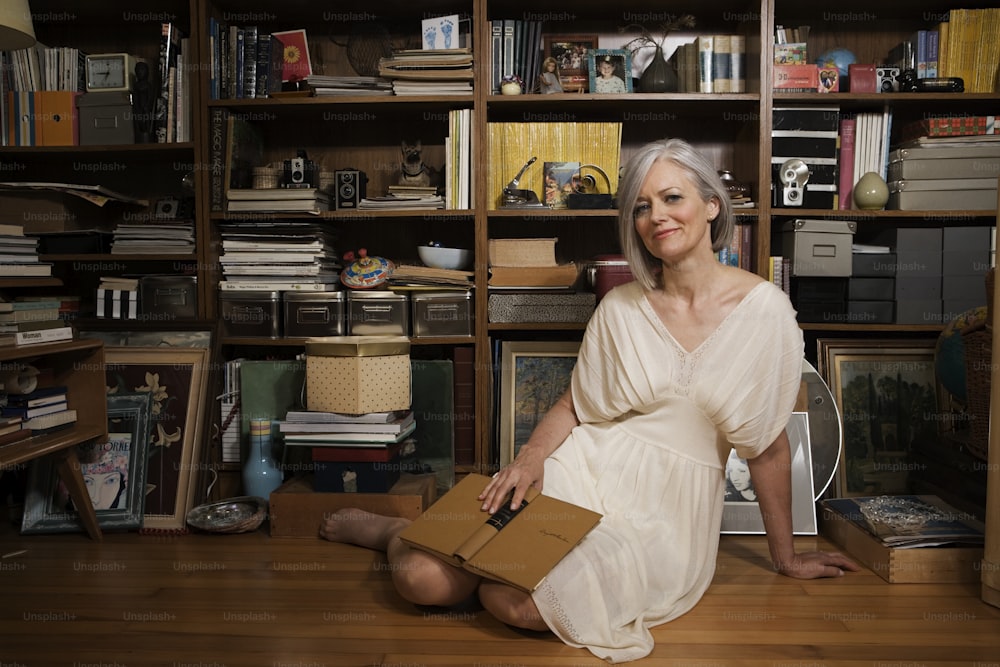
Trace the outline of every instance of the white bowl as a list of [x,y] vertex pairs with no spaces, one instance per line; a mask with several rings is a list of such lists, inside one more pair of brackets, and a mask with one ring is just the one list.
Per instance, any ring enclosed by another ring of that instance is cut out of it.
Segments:
[[426,265],[434,268],[460,270],[465,268],[468,264],[471,255],[471,251],[467,249],[429,246],[420,245],[417,250],[420,260]]

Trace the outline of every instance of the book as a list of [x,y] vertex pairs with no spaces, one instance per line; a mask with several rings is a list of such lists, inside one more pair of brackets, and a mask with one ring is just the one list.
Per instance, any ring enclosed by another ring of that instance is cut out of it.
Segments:
[[50,387],[40,387],[26,394],[6,394],[6,401],[7,406],[13,406],[33,407],[60,402],[65,402],[68,391],[66,386],[54,386]]
[[52,272],[52,263],[44,262],[29,264],[4,264],[0,263],[0,276],[7,277],[35,277],[50,276]]
[[247,188],[231,188],[226,193],[229,200],[250,201],[302,200],[329,200],[330,195],[326,192],[317,188],[265,188],[261,189]]
[[521,508],[512,511],[508,502],[492,515],[483,512],[478,497],[491,478],[471,472],[400,533],[400,539],[411,546],[429,552],[450,563],[487,578],[509,584],[527,592],[535,591],[555,565],[599,523],[601,514],[543,494],[530,487]]
[[32,309],[20,309],[7,312],[0,312],[0,324],[12,324],[26,322],[32,322],[54,320],[58,319],[59,315],[59,310],[57,306]]
[[74,409],[63,410],[63,411],[37,417],[27,420],[22,423],[22,428],[29,430],[35,435],[46,433],[60,429],[69,426],[77,421],[77,411]]
[[840,122],[840,151],[838,163],[839,167],[838,201],[840,210],[848,210],[853,208],[854,163],[856,120],[852,117],[844,117]]
[[73,339],[73,329],[70,325],[57,328],[29,331],[22,331],[15,334],[15,345],[27,345],[41,343],[54,342]]
[[571,263],[549,267],[524,267],[490,266],[489,287],[516,287],[520,286],[537,287],[568,287],[575,283],[579,274],[575,263]]
[[954,544],[984,544],[984,526],[970,514],[960,512],[935,495],[900,495],[896,496],[867,496],[847,498],[827,499],[820,502],[822,506],[836,513],[865,531],[886,546],[903,549],[929,547]]
[[164,143],[168,142],[168,112],[173,103],[170,93],[171,69],[177,66],[177,56],[180,49],[180,41],[182,36],[179,28],[171,22],[162,22],[161,26],[159,60],[158,64],[159,82],[159,92],[154,108],[154,130],[158,143]]
[[350,444],[354,446],[364,446],[381,447],[402,441],[416,430],[416,423],[412,422],[397,433],[340,432],[292,433],[284,433],[285,445],[330,446],[337,446],[343,444]]
[[63,401],[46,405],[39,405],[34,407],[9,405],[0,409],[0,414],[4,417],[19,417],[23,420],[28,420],[37,417],[63,411],[69,407],[67,403],[64,399]]
[[324,433],[329,434],[375,434],[398,435],[413,424],[415,420],[413,411],[406,411],[404,415],[391,421],[377,423],[353,421],[354,422],[322,421],[309,422],[303,421],[284,421],[279,423],[279,432],[287,434]]
[[316,411],[294,410],[288,412],[285,417],[285,422],[309,422],[318,423],[322,422],[347,424],[354,423],[377,424],[387,423],[403,417],[407,411],[403,410],[356,414]]

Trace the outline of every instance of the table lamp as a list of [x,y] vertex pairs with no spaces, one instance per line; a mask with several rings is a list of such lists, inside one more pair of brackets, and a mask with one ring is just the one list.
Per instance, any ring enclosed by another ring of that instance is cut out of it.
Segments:
[[16,50],[23,49],[33,46],[36,42],[28,0],[6,0],[0,4],[0,49],[7,50]]

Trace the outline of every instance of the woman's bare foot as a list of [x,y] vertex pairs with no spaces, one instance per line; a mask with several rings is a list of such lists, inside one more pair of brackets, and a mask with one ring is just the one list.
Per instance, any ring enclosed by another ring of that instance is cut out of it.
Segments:
[[320,536],[330,541],[353,544],[385,552],[391,540],[404,528],[410,524],[411,520],[405,518],[380,515],[356,508],[348,508],[339,510],[326,517],[320,528]]

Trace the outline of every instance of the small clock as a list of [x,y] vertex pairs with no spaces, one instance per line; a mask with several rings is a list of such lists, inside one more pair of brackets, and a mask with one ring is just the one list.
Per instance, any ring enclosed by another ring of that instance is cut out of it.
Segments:
[[124,53],[107,53],[86,55],[86,91],[91,92],[132,91],[135,80],[135,65],[138,61],[137,57]]

